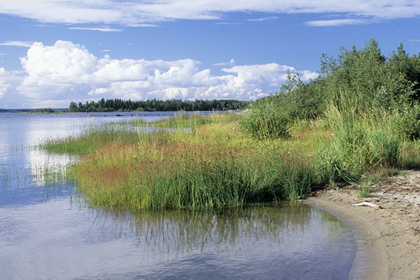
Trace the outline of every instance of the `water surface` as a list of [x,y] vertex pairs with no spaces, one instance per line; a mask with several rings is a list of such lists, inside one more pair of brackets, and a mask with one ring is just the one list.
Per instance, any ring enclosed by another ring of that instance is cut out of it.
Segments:
[[[75,156],[51,155],[35,147],[43,141],[75,135],[88,128],[102,123],[133,119],[135,113],[126,113],[122,118],[110,113],[92,117],[93,113],[57,114],[29,114],[5,113],[0,116],[0,279],[347,279],[356,251],[356,243],[351,230],[326,212],[304,205],[287,203],[219,212],[200,212],[170,211],[162,213],[148,212],[134,214],[97,211],[89,208],[77,194],[75,187],[63,181],[61,177],[50,178],[48,170],[64,171],[69,163],[78,160]],[[172,113],[144,113],[138,116],[148,121],[172,116]]]

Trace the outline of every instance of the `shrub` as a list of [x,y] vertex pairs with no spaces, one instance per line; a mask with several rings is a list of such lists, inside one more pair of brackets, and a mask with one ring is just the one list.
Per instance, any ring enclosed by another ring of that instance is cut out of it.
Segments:
[[253,107],[252,109],[245,112],[244,113],[240,121],[240,124],[242,131],[249,133],[254,137],[258,139],[267,139],[281,137],[286,137],[290,136],[290,130],[292,121],[288,113],[283,110],[277,105],[271,101]]
[[405,104],[394,110],[393,115],[393,120],[397,126],[397,130],[402,134],[409,138],[407,139],[413,140],[420,139],[420,106],[417,102],[411,105]]

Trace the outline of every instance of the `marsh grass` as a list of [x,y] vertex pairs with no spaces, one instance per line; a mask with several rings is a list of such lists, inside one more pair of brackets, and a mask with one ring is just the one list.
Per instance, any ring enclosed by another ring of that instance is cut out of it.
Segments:
[[[259,141],[240,132],[236,114],[221,114],[201,117],[206,121],[197,121],[197,116],[187,117],[183,116],[170,124],[178,126],[176,130],[160,129],[138,134],[136,143],[111,142],[84,156],[82,161],[73,166],[69,173],[71,178],[76,181],[79,188],[91,205],[99,207],[137,211],[144,209],[185,209],[237,207],[249,204],[277,201],[284,199],[298,199],[308,193],[316,177],[312,161],[300,154],[299,146],[303,146],[307,150],[315,145],[306,143],[314,140],[307,135],[298,140],[301,145],[292,145],[293,139],[282,139],[266,141]],[[193,121],[196,127],[191,130],[182,129]],[[168,127],[168,121],[159,121],[164,123],[163,127]],[[180,125],[183,120],[188,124]]]
[[236,113],[217,113],[203,116],[198,113],[188,114],[184,111],[180,111],[175,113],[173,117],[167,118],[159,121],[153,122],[146,122],[141,119],[137,119],[130,123],[133,125],[144,127],[151,127],[174,128],[183,128],[194,129],[199,126],[207,124],[219,123],[221,122],[225,123],[231,121],[238,120],[240,114]]
[[334,139],[331,145],[321,150],[319,154],[319,165],[326,180],[332,183],[339,182],[358,183],[364,175],[383,168],[390,168],[401,166],[401,151],[405,142],[404,138],[399,134],[389,113],[381,108],[371,109],[369,113],[357,111],[360,106],[354,106],[354,104],[349,104],[340,109],[333,105],[330,106],[326,113],[327,118],[331,131],[334,135]]
[[[366,116],[360,115],[349,120],[342,116],[346,113],[332,107],[329,112],[328,123],[320,120],[296,124],[289,129],[290,137],[284,138],[257,139],[241,130],[237,114],[222,114],[199,117],[179,115],[177,120],[163,120],[153,124],[154,129],[141,130],[137,132],[108,128],[104,130],[90,131],[77,138],[60,141],[53,144],[66,146],[70,141],[76,143],[72,149],[58,148],[63,151],[77,151],[77,147],[82,147],[80,152],[84,154],[80,162],[72,166],[68,172],[68,179],[76,182],[77,188],[91,206],[107,209],[136,211],[147,210],[180,209],[210,209],[233,208],[256,203],[274,202],[285,199],[297,200],[309,193],[314,187],[342,181],[360,183],[365,175],[393,168],[402,161],[402,140],[394,133],[393,126],[386,123],[386,119],[378,118],[373,121]],[[419,144],[414,144],[404,149],[419,149]],[[184,129],[190,126],[194,128]]]
[[129,143],[133,143],[137,142],[138,135],[135,131],[125,128],[125,126],[111,125],[104,125],[99,128],[90,128],[85,132],[78,136],[55,140],[49,140],[39,147],[52,153],[63,154],[75,154],[82,155],[94,152],[96,150],[113,143],[118,143],[122,145]]
[[420,169],[420,140],[416,140],[414,141],[406,141],[403,146],[401,150],[400,157],[400,167],[404,169]]
[[66,184],[66,180],[67,178],[66,174],[67,170],[66,166],[56,165],[58,166],[52,166],[48,163],[43,164],[45,165],[39,165],[31,167],[31,173],[36,181],[39,182],[46,187],[51,187],[60,184]]

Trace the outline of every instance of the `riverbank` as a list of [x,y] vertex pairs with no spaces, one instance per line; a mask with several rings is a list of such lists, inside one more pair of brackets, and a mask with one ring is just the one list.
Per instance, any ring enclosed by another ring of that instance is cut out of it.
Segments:
[[[319,208],[332,214],[345,223],[354,228],[357,238],[359,249],[355,259],[354,268],[350,275],[351,279],[396,279],[403,280],[420,279],[420,171],[408,171],[403,175],[390,178],[386,181],[378,183],[372,187],[372,196],[368,198],[358,198],[355,194],[356,189],[353,185],[337,190],[323,190],[315,193],[304,201],[308,205]],[[353,206],[362,202],[369,202],[379,207],[361,206]]]

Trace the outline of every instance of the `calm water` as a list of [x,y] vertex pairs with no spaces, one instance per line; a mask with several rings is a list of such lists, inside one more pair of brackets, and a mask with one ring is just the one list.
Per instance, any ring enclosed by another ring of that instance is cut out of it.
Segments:
[[[88,128],[102,123],[133,119],[132,113],[119,118],[115,114],[96,114],[101,116],[91,117],[93,114],[30,114],[0,113],[0,279],[347,279],[357,247],[352,231],[328,213],[303,205],[282,204],[274,207],[255,207],[218,213],[194,213],[179,211],[156,213],[129,214],[100,212],[88,208],[78,196],[74,188],[57,177],[45,176],[52,170],[63,172],[69,163],[76,161],[78,157],[49,155],[35,147],[46,140],[74,135]],[[150,121],[172,116],[173,113],[145,113],[138,116]]]

